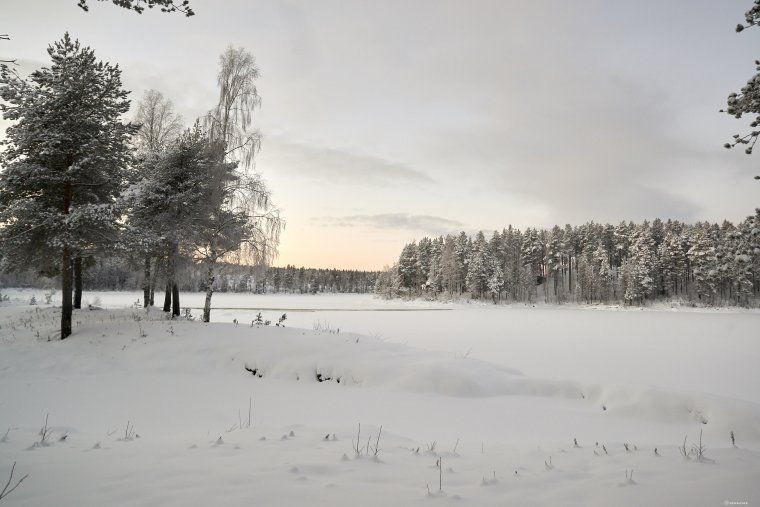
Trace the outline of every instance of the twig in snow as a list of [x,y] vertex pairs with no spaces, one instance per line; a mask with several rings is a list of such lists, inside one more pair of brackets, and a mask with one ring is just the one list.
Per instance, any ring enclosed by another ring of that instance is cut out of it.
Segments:
[[679,451],[685,459],[689,460],[690,459],[691,451],[687,450],[686,443],[688,435],[685,435],[682,445],[679,447]]
[[379,442],[381,437],[382,431],[382,426],[381,424],[379,431],[373,451],[373,455],[376,459],[378,457],[381,449],[379,447]]
[[130,423],[132,422],[128,420],[125,429],[124,437],[119,440],[126,441],[131,441],[140,436],[135,433],[135,425]]
[[49,428],[48,423],[49,414],[46,414],[45,423],[41,428],[39,433],[40,439],[39,445],[48,445],[48,441],[47,441],[50,436],[52,432],[51,428]]
[[0,500],[6,497],[16,489],[29,475],[28,473],[22,477],[10,488],[15,470],[16,462],[14,462],[11,469],[10,474],[7,481],[5,485],[0,493]]
[[691,451],[695,456],[697,461],[704,462],[714,462],[705,456],[706,446],[703,445],[702,440],[702,430],[700,430],[700,434],[698,444],[693,444]]
[[362,424],[358,423],[358,431],[357,435],[356,442],[352,441],[352,446],[355,452],[356,457],[359,457],[361,454],[360,443],[361,429],[361,425]]
[[438,457],[439,477],[439,492],[442,492],[442,478],[443,472],[442,461],[442,457]]

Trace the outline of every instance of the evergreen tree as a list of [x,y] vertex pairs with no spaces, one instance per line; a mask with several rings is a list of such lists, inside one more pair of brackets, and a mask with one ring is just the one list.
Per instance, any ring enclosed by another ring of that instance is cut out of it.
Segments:
[[414,292],[418,288],[416,284],[419,279],[419,266],[417,254],[417,247],[415,242],[405,245],[398,263],[398,271],[402,287],[407,289],[410,292]]
[[120,68],[97,60],[93,50],[71,39],[68,34],[47,48],[52,65],[33,72],[28,79],[23,79],[5,65],[0,68],[0,97],[4,102],[1,107],[4,119],[14,122],[6,131],[6,147],[1,160],[6,169],[0,174],[0,238],[4,268],[9,269],[31,260],[40,271],[53,271],[50,259],[57,256],[62,288],[61,339],[70,335],[73,303],[72,265],[74,258],[116,240],[115,228],[121,212],[115,204],[130,159],[129,140],[137,128],[121,120],[129,108],[128,92],[122,89]]
[[480,230],[477,234],[469,254],[467,265],[466,285],[468,289],[473,295],[482,296],[487,289],[489,276],[488,270],[487,249],[487,245],[484,234]]
[[693,276],[695,284],[695,289],[699,299],[707,298],[712,302],[717,290],[717,260],[715,254],[715,247],[710,238],[707,230],[703,227],[698,227],[695,231],[692,241],[692,245],[687,254],[693,269]]

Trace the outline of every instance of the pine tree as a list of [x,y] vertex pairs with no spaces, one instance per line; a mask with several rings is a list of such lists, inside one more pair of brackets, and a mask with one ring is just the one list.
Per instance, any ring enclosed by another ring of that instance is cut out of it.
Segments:
[[[157,6],[163,12],[180,12],[189,17],[194,15],[194,11],[191,9],[189,0],[183,0],[176,2],[173,0],[110,0],[114,5],[142,14],[146,8],[151,9]],[[88,0],[77,0],[77,5],[85,11],[89,10]],[[108,0],[96,0],[99,1],[110,1]]]
[[564,292],[562,270],[563,266],[562,261],[563,239],[563,233],[559,226],[554,226],[549,236],[546,248],[546,252],[544,262],[547,268],[547,276],[552,279],[554,299],[558,302],[562,302]]
[[412,242],[403,248],[398,264],[398,270],[402,287],[413,293],[417,291],[417,283],[419,279],[419,266],[417,254],[417,247],[416,242]]
[[467,290],[466,283],[468,268],[468,260],[470,256],[470,243],[469,239],[465,233],[461,232],[456,241],[454,253],[455,253],[456,272],[456,292],[461,293]]
[[627,285],[624,297],[627,303],[640,304],[654,293],[656,287],[655,274],[656,266],[655,243],[649,223],[645,222],[636,229],[630,249],[630,259]]
[[419,241],[417,248],[417,272],[419,277],[415,285],[427,289],[427,282],[429,278],[432,259],[432,242],[429,238],[425,237]]
[[455,293],[458,289],[459,279],[458,260],[456,252],[456,241],[453,236],[447,235],[444,240],[441,255],[441,277],[444,290],[451,294]]
[[484,234],[480,230],[477,234],[470,251],[467,264],[468,267],[467,271],[466,284],[472,295],[482,296],[487,289],[489,273],[488,272],[487,249],[487,245]]
[[694,236],[692,239],[692,245],[687,254],[693,269],[693,276],[698,299],[703,300],[703,298],[713,302],[717,289],[717,260],[715,254],[715,247],[709,236],[708,231],[706,227],[697,227],[694,232]]
[[92,49],[82,46],[67,35],[47,48],[52,65],[33,72],[28,79],[23,79],[4,65],[0,70],[0,97],[5,103],[1,106],[4,119],[14,122],[6,131],[6,147],[1,161],[5,168],[0,177],[0,241],[5,269],[31,261],[40,271],[53,271],[49,258],[57,257],[62,283],[61,339],[71,335],[72,297],[72,265],[74,258],[101,245],[114,242],[119,211],[115,203],[130,157],[128,142],[137,128],[120,120],[129,108],[128,92],[122,89],[120,68],[97,60]]

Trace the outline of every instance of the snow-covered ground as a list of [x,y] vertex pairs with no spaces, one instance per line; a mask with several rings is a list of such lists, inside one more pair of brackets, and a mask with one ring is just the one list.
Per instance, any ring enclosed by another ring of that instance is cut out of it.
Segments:
[[[0,437],[10,428],[0,447],[0,488],[15,461],[17,476],[30,475],[4,502],[8,505],[412,505],[428,504],[501,505],[723,505],[732,502],[760,503],[760,350],[757,312],[657,310],[594,311],[583,307],[533,307],[389,302],[366,296],[260,296],[215,293],[214,324],[164,320],[162,312],[127,308],[142,295],[135,293],[87,293],[86,301],[98,297],[106,310],[77,311],[74,336],[62,342],[46,341],[58,326],[56,308],[26,305],[33,291],[2,291],[17,301],[0,306]],[[683,459],[678,449],[686,434],[689,448],[702,431],[707,460]],[[258,310],[270,321],[287,312],[286,328],[250,325]],[[47,414],[53,435],[41,446],[38,432]],[[183,306],[200,307],[203,295],[183,295]],[[440,472],[435,463],[441,458],[443,495],[438,495]],[[353,447],[360,422],[360,458]],[[249,399],[252,403],[252,426],[247,428]],[[730,431],[736,433],[736,449],[729,442]],[[128,421],[136,435],[124,435]]]

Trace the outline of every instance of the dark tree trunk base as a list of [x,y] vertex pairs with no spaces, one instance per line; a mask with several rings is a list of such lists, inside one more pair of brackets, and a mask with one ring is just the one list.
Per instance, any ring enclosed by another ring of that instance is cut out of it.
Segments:
[[72,298],[73,292],[72,281],[72,267],[71,254],[68,247],[64,247],[61,262],[62,298],[61,329],[61,339],[65,339],[72,334],[72,321],[73,303]]
[[74,309],[81,309],[82,295],[82,260],[81,256],[74,257],[73,266],[74,287],[73,306]]

